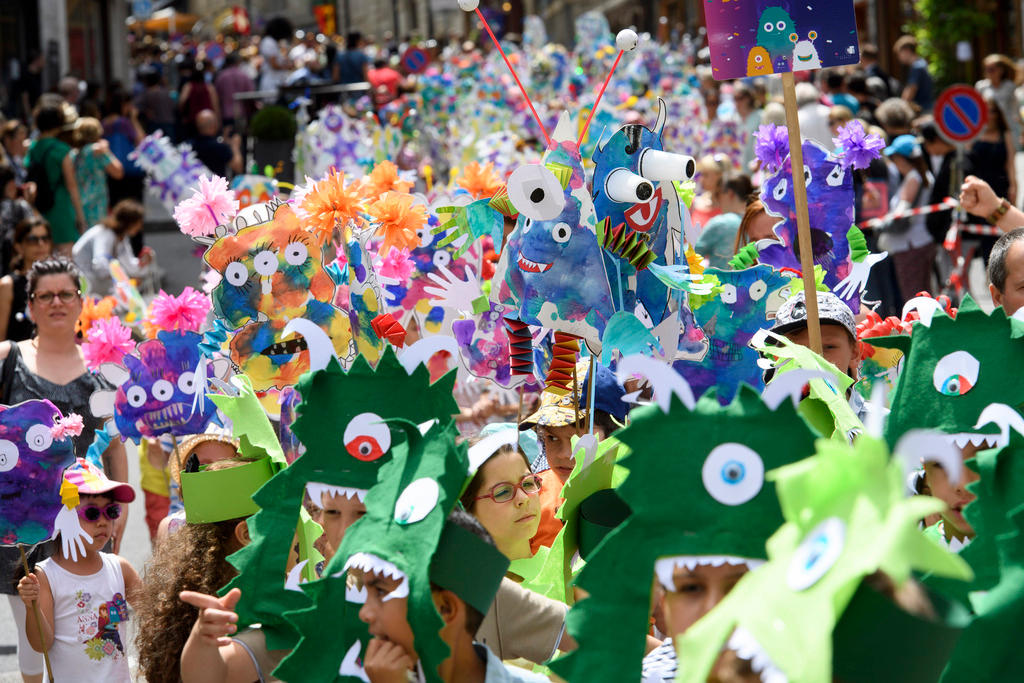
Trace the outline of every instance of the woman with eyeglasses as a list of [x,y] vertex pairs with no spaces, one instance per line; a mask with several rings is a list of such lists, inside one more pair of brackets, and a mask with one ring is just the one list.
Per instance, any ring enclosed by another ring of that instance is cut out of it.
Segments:
[[[469,450],[469,460],[475,472],[460,499],[460,504],[488,530],[499,550],[511,560],[524,559],[531,557],[530,539],[536,534],[540,521],[540,504],[541,478],[531,471],[529,460],[518,443],[519,431],[515,424],[510,424],[505,428],[473,441]],[[568,651],[576,645],[565,631],[564,622],[568,606],[521,587],[512,573],[501,584],[497,594],[476,635],[476,639],[487,646],[502,660],[522,658],[540,665],[552,658],[558,650]]]
[[35,263],[49,258],[52,254],[52,237],[49,225],[41,217],[35,216],[22,221],[15,227],[13,241],[15,255],[11,263],[11,273],[0,279],[0,339],[17,342],[29,339],[33,333],[33,324],[28,314],[28,305],[27,274]]

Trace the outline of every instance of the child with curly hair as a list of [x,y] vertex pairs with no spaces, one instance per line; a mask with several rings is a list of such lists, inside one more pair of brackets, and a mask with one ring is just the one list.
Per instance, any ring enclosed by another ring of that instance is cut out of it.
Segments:
[[[120,626],[128,620],[127,603],[134,605],[142,583],[136,571],[124,557],[99,551],[114,535],[114,521],[121,515],[121,504],[134,501],[135,492],[128,484],[111,481],[97,468],[80,458],[65,474],[65,480],[78,485],[79,503],[77,511],[83,531],[92,537],[76,560],[59,554],[42,561],[18,582],[18,592],[26,607],[25,633],[32,648],[39,652],[48,651],[53,680],[77,681],[130,682],[131,678]],[[38,603],[38,622],[32,603]]]

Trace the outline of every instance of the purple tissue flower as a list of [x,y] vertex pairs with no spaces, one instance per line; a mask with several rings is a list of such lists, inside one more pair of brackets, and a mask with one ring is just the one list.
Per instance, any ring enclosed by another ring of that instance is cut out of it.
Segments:
[[871,161],[879,157],[882,149],[886,146],[884,140],[876,135],[867,135],[860,121],[853,120],[840,128],[838,135],[834,140],[837,147],[836,153],[844,169],[852,167],[856,169],[867,168]]
[[774,124],[761,125],[756,133],[755,154],[769,172],[774,172],[782,168],[789,153],[789,142],[787,129]]

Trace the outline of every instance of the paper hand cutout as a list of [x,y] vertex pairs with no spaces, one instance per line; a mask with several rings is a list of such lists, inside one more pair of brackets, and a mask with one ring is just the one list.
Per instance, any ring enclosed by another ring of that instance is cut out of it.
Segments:
[[428,273],[428,278],[433,282],[435,286],[424,288],[424,292],[431,296],[436,305],[463,313],[480,313],[489,308],[489,303],[483,296],[479,281],[470,265],[466,265],[465,270],[466,280],[461,279],[445,266],[438,266],[439,273]]
[[63,504],[54,521],[54,532],[60,535],[63,556],[75,562],[79,555],[85,556],[85,544],[93,541],[92,537],[83,530],[75,508]]
[[871,268],[888,256],[888,251],[879,253],[870,253],[860,261],[853,261],[848,275],[836,284],[833,290],[838,297],[847,301],[859,299],[867,283]]

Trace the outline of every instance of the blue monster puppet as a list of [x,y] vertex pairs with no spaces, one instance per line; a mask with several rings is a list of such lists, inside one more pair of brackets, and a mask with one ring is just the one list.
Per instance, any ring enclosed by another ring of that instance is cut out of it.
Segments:
[[[158,332],[157,339],[146,341],[139,345],[135,354],[124,356],[123,366],[107,363],[101,366],[100,373],[118,388],[114,391],[99,391],[92,396],[90,404],[96,415],[113,415],[116,430],[124,440],[130,439],[137,444],[142,439],[169,434],[179,436],[202,433],[216,414],[216,406],[205,395],[205,378],[200,374],[201,354],[199,346],[203,336],[193,332],[162,331]],[[228,374],[228,361],[218,360],[210,364],[211,374],[222,379]]]
[[84,535],[73,507],[77,506],[77,493],[71,486],[67,505],[62,499],[63,470],[75,462],[74,449],[69,429],[61,427],[62,414],[49,400],[30,400],[10,407],[0,405],[0,533],[0,545],[35,544],[51,539],[58,530],[61,534],[66,556],[74,557],[77,539]]
[[592,198],[586,187],[581,157],[573,133],[574,128],[568,114],[563,114],[551,138],[552,146],[545,153],[540,164],[523,165],[512,172],[507,185],[509,199],[519,213],[519,218],[502,252],[493,280],[491,301],[510,307],[512,314],[505,317],[517,318],[524,323],[572,334],[583,338],[592,350],[599,351],[605,326],[614,312],[611,291],[597,234],[597,223]]
[[666,105],[659,98],[659,115],[653,130],[637,123],[623,126],[594,152],[593,200],[597,218],[607,221],[602,232],[605,262],[617,310],[633,313],[657,326],[668,312],[669,289],[646,268],[652,262],[662,266],[687,263],[681,256],[682,207],[672,181],[690,180],[696,171],[693,157],[663,151],[662,134],[666,121]]
[[719,403],[726,406],[733,398],[742,382],[759,390],[764,387],[763,372],[757,365],[759,354],[747,345],[756,332],[771,325],[768,315],[781,304],[790,285],[790,279],[767,265],[759,265],[752,268],[736,271],[709,268],[703,273],[707,282],[717,281],[710,296],[692,295],[690,301],[697,324],[702,328],[709,342],[709,347],[702,359],[675,361],[674,368],[689,383],[696,397],[700,397],[712,386],[716,386]]

